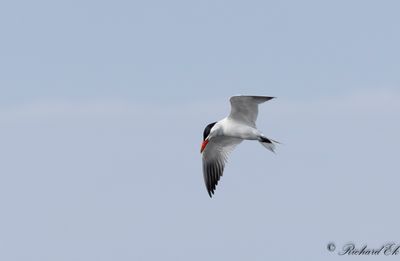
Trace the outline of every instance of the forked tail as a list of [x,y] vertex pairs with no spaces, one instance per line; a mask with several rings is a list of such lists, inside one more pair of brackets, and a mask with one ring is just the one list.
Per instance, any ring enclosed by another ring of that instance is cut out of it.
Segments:
[[276,145],[274,144],[279,144],[279,142],[268,138],[264,136],[260,136],[259,141],[261,144],[262,145],[269,150],[274,153],[275,153],[275,151]]

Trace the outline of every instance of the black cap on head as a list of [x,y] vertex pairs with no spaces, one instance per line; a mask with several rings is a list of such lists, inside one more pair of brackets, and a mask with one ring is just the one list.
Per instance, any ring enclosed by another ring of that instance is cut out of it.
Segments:
[[213,122],[213,123],[208,124],[204,130],[203,135],[203,140],[205,140],[208,136],[209,135],[212,128],[217,122]]

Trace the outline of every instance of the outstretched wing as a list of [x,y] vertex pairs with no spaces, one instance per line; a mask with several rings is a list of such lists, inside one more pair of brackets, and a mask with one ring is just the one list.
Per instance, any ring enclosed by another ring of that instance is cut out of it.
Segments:
[[230,118],[235,120],[246,124],[253,127],[256,127],[255,123],[257,118],[258,112],[258,105],[264,102],[274,98],[275,97],[261,96],[232,96],[230,99],[231,107],[231,111],[229,117]]
[[228,158],[229,154],[243,139],[224,136],[218,136],[211,139],[210,140],[202,154],[203,169],[203,173],[205,184],[209,195],[211,198],[220,178],[223,174],[224,168]]

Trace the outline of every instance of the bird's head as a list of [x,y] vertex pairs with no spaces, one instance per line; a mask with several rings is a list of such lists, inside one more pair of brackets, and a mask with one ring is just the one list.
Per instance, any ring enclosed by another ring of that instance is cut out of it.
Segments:
[[214,126],[217,122],[213,122],[213,123],[208,124],[204,130],[203,135],[203,141],[201,147],[200,153],[202,153],[206,147],[208,143],[210,138],[212,137],[214,132],[215,132],[213,128]]

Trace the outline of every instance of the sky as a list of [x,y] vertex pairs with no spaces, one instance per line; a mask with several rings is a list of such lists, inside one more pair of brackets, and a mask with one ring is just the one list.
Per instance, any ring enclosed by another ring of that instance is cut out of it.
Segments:
[[[22,1],[0,2],[0,160],[0,259],[9,261],[132,260],[333,260],[361,258],[356,256],[339,256],[338,251],[347,243],[352,242],[358,247],[378,248],[389,242],[400,244],[398,197],[399,171],[398,156],[400,125],[400,45],[398,1],[64,1]],[[237,94],[265,95],[278,97],[261,105],[257,125],[266,136],[281,142],[275,156],[256,142],[244,142],[232,153],[214,197],[210,200],[203,182],[200,149],[203,130],[207,124],[225,117],[229,112],[229,97]],[[390,256],[362,256],[366,260],[387,260]],[[332,241],[338,249],[329,253],[326,245]]]

